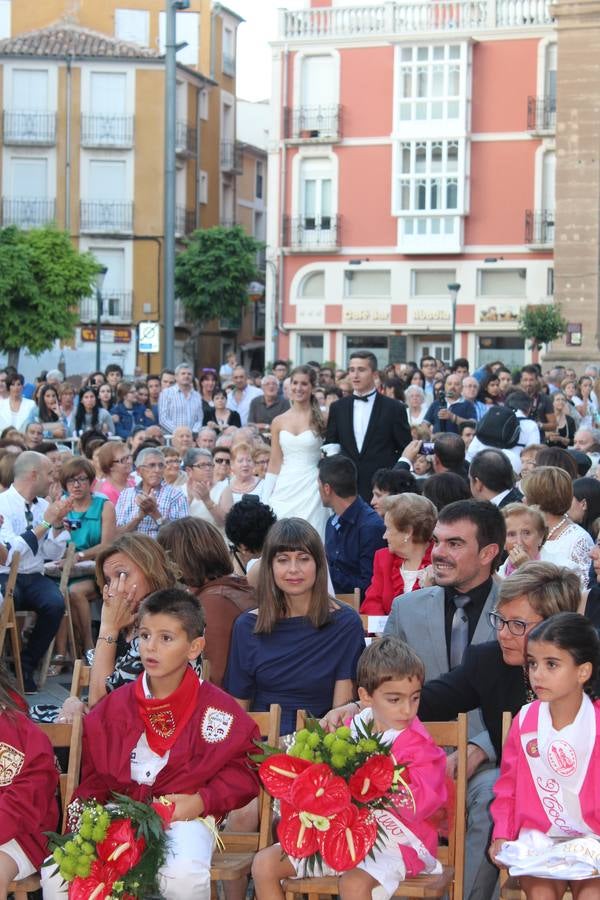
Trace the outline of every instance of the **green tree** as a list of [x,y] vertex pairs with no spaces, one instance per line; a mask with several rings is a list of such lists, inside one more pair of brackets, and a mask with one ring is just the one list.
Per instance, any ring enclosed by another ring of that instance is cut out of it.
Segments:
[[523,337],[532,341],[531,349],[536,349],[551,342],[564,334],[567,327],[567,322],[562,316],[559,307],[553,304],[545,304],[534,306],[528,306],[519,318],[520,330]]
[[94,289],[94,280],[100,266],[90,253],[80,253],[73,247],[69,235],[53,226],[24,231],[12,226],[0,230],[0,319],[2,326],[0,333],[0,350],[8,355],[8,363],[17,367],[21,348],[27,348],[31,354],[37,355],[51,348],[56,340],[72,338],[78,318],[78,304],[81,298],[91,295]]
[[186,249],[177,255],[175,266],[175,291],[195,321],[200,324],[215,318],[234,318],[248,301],[248,284],[261,277],[256,267],[256,255],[265,244],[247,235],[239,225],[229,228],[218,226],[212,228],[195,231],[186,242]]

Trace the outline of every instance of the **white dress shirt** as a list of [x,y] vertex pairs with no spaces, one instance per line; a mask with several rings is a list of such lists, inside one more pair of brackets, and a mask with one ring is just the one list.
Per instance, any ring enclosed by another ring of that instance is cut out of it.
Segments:
[[238,412],[242,426],[246,426],[248,422],[249,409],[251,401],[256,397],[263,396],[262,390],[254,385],[248,384],[243,391],[239,400],[236,397],[236,390],[231,391],[228,397],[226,406],[229,410]]
[[365,402],[356,395],[353,404],[353,428],[357,449],[361,453],[370,418],[373,408],[377,392],[374,390]]
[[13,554],[16,550],[20,553],[19,574],[43,573],[45,560],[58,560],[63,556],[70,537],[68,530],[63,530],[55,537],[52,528],[47,530],[44,538],[38,540],[33,531],[42,521],[49,502],[42,498],[34,498],[30,505],[32,517],[31,523],[27,521],[25,499],[13,485],[0,495],[0,515],[4,520],[0,530],[0,542],[10,549],[5,565],[0,566],[0,573],[5,574],[9,572]]

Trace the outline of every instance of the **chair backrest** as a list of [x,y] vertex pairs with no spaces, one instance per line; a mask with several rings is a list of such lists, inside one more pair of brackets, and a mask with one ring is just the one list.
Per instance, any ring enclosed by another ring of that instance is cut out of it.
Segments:
[[82,660],[76,660],[74,664],[70,695],[82,700],[81,693],[83,689],[89,687],[90,681],[91,666],[85,665]]
[[[259,804],[259,820],[257,832],[240,832],[226,831],[220,832],[227,852],[242,851],[247,852],[251,851],[255,852],[273,843],[272,834],[273,802],[269,794],[261,787],[258,800]],[[271,704],[268,712],[248,712],[258,727],[262,739],[266,741],[269,746],[278,746],[280,735],[281,708],[279,704]]]
[[[7,627],[11,627],[9,623],[14,615],[14,604],[13,595],[17,577],[20,560],[20,553],[15,551],[12,558],[7,581],[4,592],[4,600],[0,608],[0,633],[4,632]],[[0,652],[3,647],[0,643]],[[2,640],[4,636],[2,633]]]
[[424,722],[423,724],[437,745],[443,748],[457,751],[457,765],[455,783],[454,821],[449,822],[447,845],[439,842],[437,855],[442,864],[453,867],[454,871],[453,897],[458,899],[463,896],[465,851],[466,819],[467,757],[468,730],[467,714],[461,713],[456,721],[438,722]]
[[59,584],[59,588],[63,597],[66,595],[68,585],[75,559],[76,548],[74,543],[69,543],[63,558],[63,563],[60,581]]
[[67,772],[61,774],[60,779],[62,823],[62,831],[66,831],[68,806],[79,781],[80,773],[82,742],[82,717],[78,715],[73,718],[72,724],[60,723],[40,724],[40,728],[49,738],[54,749],[68,749],[68,763]]
[[358,612],[359,610],[361,601],[360,588],[355,588],[353,592],[336,594],[335,597],[338,601],[345,603],[353,608]]

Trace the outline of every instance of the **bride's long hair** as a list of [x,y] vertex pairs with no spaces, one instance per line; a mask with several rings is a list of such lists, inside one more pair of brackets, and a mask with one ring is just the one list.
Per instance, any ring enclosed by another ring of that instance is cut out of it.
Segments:
[[309,424],[312,431],[319,437],[324,436],[326,428],[324,419],[317,401],[313,393],[317,385],[317,378],[315,370],[311,366],[305,365],[301,365],[294,368],[290,374],[290,380],[297,374],[303,374],[308,376],[311,384],[311,397],[310,402],[311,412]]

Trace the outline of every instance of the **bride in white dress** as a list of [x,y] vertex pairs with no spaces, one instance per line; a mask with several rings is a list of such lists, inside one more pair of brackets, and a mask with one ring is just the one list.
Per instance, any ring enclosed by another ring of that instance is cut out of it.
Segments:
[[304,519],[314,526],[323,540],[327,520],[331,512],[322,506],[318,488],[318,465],[325,426],[318,404],[311,394],[316,385],[316,375],[313,369],[307,366],[298,366],[291,372],[290,389],[291,409],[274,419],[271,428],[271,456],[261,501],[270,505],[278,519],[296,516]]

